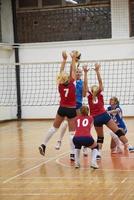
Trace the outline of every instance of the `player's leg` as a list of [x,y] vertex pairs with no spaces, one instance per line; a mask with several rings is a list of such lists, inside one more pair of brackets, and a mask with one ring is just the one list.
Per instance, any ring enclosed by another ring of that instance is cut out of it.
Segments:
[[134,151],[134,147],[128,143],[128,139],[127,138],[122,130],[123,129],[119,129],[115,122],[111,119],[112,120],[109,120],[107,124],[106,124],[108,128],[112,130],[118,137],[120,140],[129,151],[132,152]]
[[81,138],[79,137],[74,136],[73,138],[73,142],[75,147],[75,168],[79,168],[80,166],[80,153],[82,145],[81,144]]
[[68,124],[69,130],[69,134],[70,148],[70,160],[73,161],[75,160],[75,147],[73,141],[74,133],[75,129],[75,125],[74,118],[68,118]]
[[122,153],[121,144],[121,143],[118,137],[115,133],[111,132],[109,133],[111,136],[111,144],[110,145],[111,153]]
[[61,125],[60,134],[59,139],[58,139],[56,144],[55,147],[56,150],[59,150],[61,146],[62,140],[64,136],[68,126],[68,124],[67,120],[64,120]]
[[97,143],[99,147],[99,149],[97,157],[98,160],[101,159],[101,153],[102,147],[104,140],[103,126],[95,126],[95,128],[97,135]]
[[45,156],[45,154],[46,146],[49,141],[54,134],[60,126],[60,125],[64,119],[64,117],[61,117],[57,112],[57,114],[52,127],[49,129],[47,134],[45,134],[45,137],[43,142],[39,147],[39,151],[41,155]]
[[91,155],[91,162],[90,167],[96,169],[100,168],[99,167],[96,160],[98,153],[98,144],[94,141],[92,145],[90,145],[91,150],[92,148]]

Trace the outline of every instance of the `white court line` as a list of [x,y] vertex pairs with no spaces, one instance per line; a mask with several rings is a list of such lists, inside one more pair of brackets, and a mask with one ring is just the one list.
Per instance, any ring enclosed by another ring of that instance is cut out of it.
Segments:
[[[101,168],[95,169],[90,168],[90,164],[89,162],[89,166],[85,167],[81,167],[78,169],[75,170],[81,170],[79,169],[85,170],[89,170],[89,169],[93,171],[93,170],[96,171],[94,170],[100,171],[98,170],[109,171],[134,171],[134,169],[125,169],[127,170],[123,169],[125,170],[119,169],[114,169],[110,168],[112,169],[109,169],[105,168],[107,169],[103,168],[105,169]],[[61,162],[60,161],[58,157],[56,160],[56,163],[64,167],[70,168],[74,167],[75,169],[74,165],[68,165]]]
[[4,158],[0,158],[0,160],[16,160],[16,157],[6,157]]
[[44,160],[44,158],[31,157],[23,158],[12,157],[8,158],[10,157],[6,157],[4,158],[0,158],[0,160],[19,160],[23,161],[24,160]]
[[116,192],[118,188],[116,188],[108,195],[111,196]]
[[127,177],[125,178],[121,181],[122,185],[125,181],[126,182],[127,179],[129,179]]
[[[70,168],[74,167],[75,169],[75,164],[73,165],[67,165],[61,162],[60,161],[58,157],[56,160],[56,164],[57,163],[62,166],[65,167]],[[93,170],[94,169],[90,168],[90,164],[89,162],[89,166],[85,167],[80,167],[79,170],[82,169],[88,169],[89,171],[89,169]],[[76,170],[78,170],[77,168]],[[97,168],[97,170],[98,170],[98,169]]]
[[3,184],[7,183],[17,178],[18,177],[23,175],[39,167],[44,164],[56,159],[68,153],[69,152],[64,152],[66,153],[63,153],[57,156],[51,158],[45,161],[40,163],[40,164],[33,167],[27,170],[26,170],[19,174],[7,179],[8,180],[3,181]]
[[[44,192],[42,193],[19,193],[19,194],[17,193],[13,194],[15,193],[9,193],[1,194],[1,196],[43,196],[41,195],[48,196],[70,196],[70,193],[66,192],[68,193],[63,192],[65,193],[51,193],[45,192],[47,193]],[[76,193],[71,193],[71,196],[78,196],[78,194]],[[79,187],[78,189],[80,189]]]

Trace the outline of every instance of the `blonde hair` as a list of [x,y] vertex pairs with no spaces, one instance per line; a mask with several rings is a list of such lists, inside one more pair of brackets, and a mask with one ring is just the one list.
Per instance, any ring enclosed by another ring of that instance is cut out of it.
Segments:
[[89,110],[88,106],[84,105],[80,108],[80,110],[81,114],[85,116],[88,116]]
[[68,82],[70,77],[69,74],[63,71],[62,73],[61,71],[61,73],[57,75],[57,83],[60,84],[64,84]]

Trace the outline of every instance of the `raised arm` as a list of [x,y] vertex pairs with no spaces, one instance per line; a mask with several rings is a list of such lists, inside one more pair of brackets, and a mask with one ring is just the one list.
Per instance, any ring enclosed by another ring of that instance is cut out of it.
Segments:
[[83,89],[83,97],[85,97],[88,91],[88,80],[87,75],[89,70],[87,65],[85,65],[83,66],[84,76]]
[[70,67],[70,78],[74,80],[76,80],[76,61],[77,55],[75,51],[74,51],[70,53],[71,59],[72,57],[72,61]]
[[96,72],[97,77],[99,85],[99,90],[103,91],[103,84],[102,79],[100,73],[100,69],[101,65],[96,63],[95,65],[95,69],[94,69]]
[[61,63],[60,69],[60,73],[64,71],[65,66],[67,58],[67,56],[66,51],[63,51],[62,53],[62,57],[63,59]]

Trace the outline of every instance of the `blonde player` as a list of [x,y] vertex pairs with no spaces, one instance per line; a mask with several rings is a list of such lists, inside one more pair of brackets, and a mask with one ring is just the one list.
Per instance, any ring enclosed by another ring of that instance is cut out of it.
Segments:
[[[100,64],[97,64],[96,62],[94,69],[96,73],[98,82],[98,85],[91,86],[91,92],[88,88],[88,84],[87,73],[89,70],[86,65],[84,68],[85,78],[85,82],[84,87],[88,94],[87,99],[88,97],[88,102],[90,109],[90,114],[93,116],[94,120],[94,126],[97,133],[97,138],[98,136],[97,142],[99,145],[99,149],[101,149],[103,144],[104,136],[103,125],[105,125],[116,135],[117,135],[120,140],[130,152],[129,146],[130,147],[128,140],[123,131],[117,125],[107,112],[105,108],[104,107],[103,88],[103,84],[100,72],[100,68],[101,68]],[[100,159],[102,155],[98,155],[97,158]]]
[[[78,51],[72,51],[75,52],[77,54],[76,59],[76,61],[75,59],[77,67],[76,72],[76,108],[77,116],[80,112],[80,109],[82,105],[83,96],[84,98],[86,95],[86,93],[84,93],[83,86],[83,80],[81,79],[82,75],[82,70],[79,66],[79,62],[81,55]],[[67,129],[68,125],[67,121],[65,120],[62,124],[61,126],[61,130],[59,138],[56,144],[55,149],[58,150],[61,148],[62,141],[65,133]],[[70,158],[70,160],[74,161],[72,160],[76,159],[74,157],[74,145],[72,143],[70,138],[71,151]],[[83,148],[83,152],[84,156],[87,156],[88,154],[88,149],[84,147]]]
[[63,60],[61,64],[60,71],[59,75],[57,79],[58,83],[58,88],[60,96],[60,104],[54,121],[53,126],[49,129],[47,134],[45,134],[45,139],[44,139],[42,144],[39,147],[39,151],[41,155],[45,156],[45,152],[47,144],[50,139],[54,134],[60,126],[64,119],[66,118],[68,122],[69,130],[69,135],[73,135],[74,129],[75,128],[74,123],[74,119],[76,115],[76,97],[75,92],[76,94],[75,79],[75,61],[77,56],[75,52],[71,53],[72,62],[70,66],[70,74],[66,73],[64,70],[67,58],[66,52],[63,52],[62,54]]

